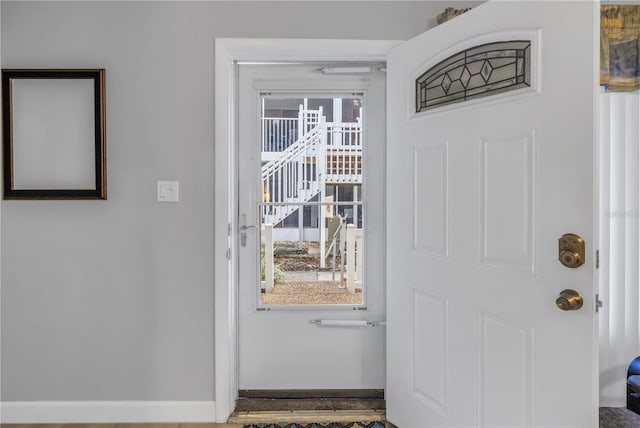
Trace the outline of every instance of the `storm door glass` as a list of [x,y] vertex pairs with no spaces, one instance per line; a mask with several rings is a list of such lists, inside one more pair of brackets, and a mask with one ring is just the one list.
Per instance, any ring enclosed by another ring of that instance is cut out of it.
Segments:
[[364,259],[363,226],[364,208],[362,198],[363,165],[362,98],[354,95],[315,97],[276,96],[264,93],[261,97],[260,132],[260,184],[262,191],[262,201],[259,205],[260,233],[260,281],[259,306],[266,307],[296,305],[363,305],[363,263]]

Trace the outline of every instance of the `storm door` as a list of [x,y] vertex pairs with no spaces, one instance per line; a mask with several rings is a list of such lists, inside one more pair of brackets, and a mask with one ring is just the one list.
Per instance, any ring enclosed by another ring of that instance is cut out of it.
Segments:
[[380,64],[367,64],[355,69],[339,65],[259,65],[239,64],[238,194],[239,258],[239,365],[240,389],[380,389],[384,388],[383,329],[379,324],[384,318],[383,258],[384,138],[384,73]]

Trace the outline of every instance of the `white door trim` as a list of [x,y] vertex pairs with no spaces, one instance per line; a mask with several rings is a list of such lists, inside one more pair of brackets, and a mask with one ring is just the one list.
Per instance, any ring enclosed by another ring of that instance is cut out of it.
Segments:
[[233,410],[237,392],[238,367],[237,342],[237,261],[234,235],[236,228],[235,210],[236,206],[235,181],[236,164],[234,156],[236,116],[236,100],[234,62],[239,61],[281,61],[285,62],[316,61],[385,61],[389,50],[401,41],[381,40],[268,39],[222,39],[215,39],[215,78],[214,205],[214,276],[215,388],[216,422],[225,422]]

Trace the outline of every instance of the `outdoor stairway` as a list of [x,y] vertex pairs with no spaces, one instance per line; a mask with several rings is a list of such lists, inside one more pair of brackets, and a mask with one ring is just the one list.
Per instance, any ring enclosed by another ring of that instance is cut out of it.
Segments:
[[323,194],[326,184],[362,184],[362,127],[360,122],[327,122],[321,106],[318,110],[307,110],[300,106],[298,119],[262,117],[262,160],[261,175],[263,190],[262,223],[276,225],[295,212],[306,203]]

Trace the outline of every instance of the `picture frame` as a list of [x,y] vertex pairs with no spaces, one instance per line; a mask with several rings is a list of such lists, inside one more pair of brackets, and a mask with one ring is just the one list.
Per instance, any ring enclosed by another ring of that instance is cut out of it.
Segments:
[[105,69],[2,69],[3,171],[3,196],[4,200],[17,199],[106,199],[106,135],[105,112]]

